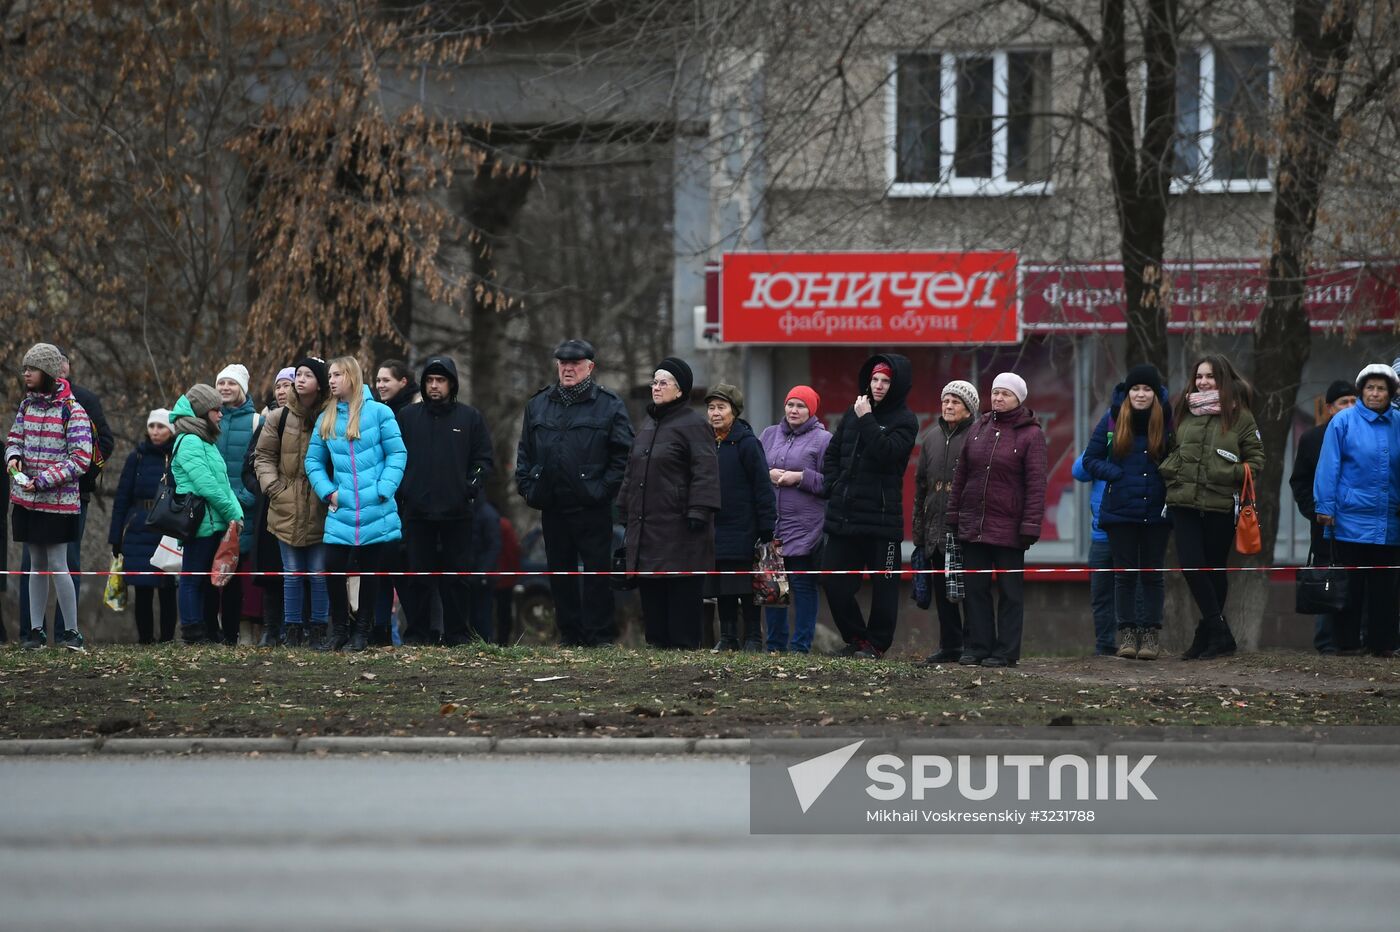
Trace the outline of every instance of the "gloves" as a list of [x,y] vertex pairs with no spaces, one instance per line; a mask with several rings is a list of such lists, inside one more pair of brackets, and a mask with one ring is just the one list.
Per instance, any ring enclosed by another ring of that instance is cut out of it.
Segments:
[[1038,538],[1030,535],[1020,535],[1020,542],[1023,549],[1027,549],[1037,542]]
[[120,545],[112,545],[111,550],[112,554],[114,558],[122,556],[122,549]]
[[768,543],[772,541],[774,537],[774,533],[772,529],[760,529],[758,536],[759,543]]
[[698,533],[705,529],[705,522],[697,518],[691,517],[687,519],[687,524],[690,531],[694,533]]

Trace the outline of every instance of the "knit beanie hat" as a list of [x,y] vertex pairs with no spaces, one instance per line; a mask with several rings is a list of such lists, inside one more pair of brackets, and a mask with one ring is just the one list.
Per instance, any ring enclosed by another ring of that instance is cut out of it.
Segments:
[[53,378],[58,378],[64,358],[59,349],[51,343],[38,343],[29,349],[24,356],[22,365],[40,370]]
[[294,382],[295,374],[295,367],[288,367],[279,370],[275,378],[274,383],[283,381]]
[[1392,367],[1381,363],[1373,363],[1363,368],[1357,376],[1355,382],[1356,389],[1359,394],[1367,380],[1374,377],[1382,377],[1387,381],[1392,397],[1400,390],[1400,379]]
[[693,374],[691,369],[685,361],[677,357],[667,357],[658,364],[656,368],[670,373],[674,376],[683,397],[688,397],[693,389]]
[[328,366],[325,360],[319,357],[311,356],[306,356],[296,362],[293,368],[294,371],[304,366],[310,370],[316,379],[320,393],[324,394],[329,391],[328,372]]
[[1328,388],[1325,395],[1326,404],[1331,405],[1341,398],[1349,396],[1355,396],[1357,392],[1356,386],[1340,379],[1332,383]]
[[219,407],[221,403],[221,398],[213,387],[204,383],[197,383],[185,393],[185,397],[189,402],[196,417],[205,417],[209,411]]
[[171,426],[170,415],[170,410],[163,408],[158,408],[150,411],[147,421],[147,427],[155,423],[168,428]]
[[1155,367],[1149,364],[1142,364],[1132,367],[1127,373],[1123,383],[1130,389],[1136,385],[1148,385],[1155,391],[1161,387],[1163,383],[1159,372]]
[[978,416],[980,408],[980,397],[974,385],[964,380],[953,380],[944,386],[940,395],[940,402],[943,396],[951,394],[961,400],[974,418]]
[[788,400],[795,398],[802,401],[806,406],[810,415],[816,416],[820,405],[820,398],[817,392],[809,386],[803,385],[797,385],[787,393],[784,403]]
[[738,387],[728,383],[720,382],[711,387],[707,392],[704,399],[706,403],[715,398],[728,402],[736,417],[742,414],[744,403],[744,396]]
[[1020,403],[1024,403],[1028,395],[1028,388],[1023,378],[1013,372],[1004,372],[995,377],[993,384],[993,389],[1000,388],[1007,390],[1014,394]]
[[225,379],[233,379],[240,387],[246,397],[249,387],[249,371],[244,365],[234,363],[227,366],[219,372],[216,378],[216,382]]

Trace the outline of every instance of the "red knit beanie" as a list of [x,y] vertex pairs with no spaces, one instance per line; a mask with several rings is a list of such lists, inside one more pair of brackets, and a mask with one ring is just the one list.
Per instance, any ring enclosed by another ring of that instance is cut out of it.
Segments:
[[816,416],[820,403],[820,398],[816,391],[805,385],[798,385],[791,389],[786,396],[785,401],[795,398],[802,401],[808,409],[810,415]]

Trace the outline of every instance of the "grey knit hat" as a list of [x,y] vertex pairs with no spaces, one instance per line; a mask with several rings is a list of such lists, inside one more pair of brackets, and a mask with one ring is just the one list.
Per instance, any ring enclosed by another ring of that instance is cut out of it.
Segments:
[[188,390],[185,395],[197,417],[205,417],[209,411],[220,406],[221,399],[217,391],[206,383],[197,383]]
[[940,400],[945,395],[951,394],[961,400],[974,418],[978,416],[980,408],[980,398],[975,386],[969,382],[961,380],[954,380],[944,386],[940,395]]
[[54,378],[59,378],[64,358],[60,350],[54,345],[47,343],[38,343],[28,350],[23,359],[23,366],[35,368]]

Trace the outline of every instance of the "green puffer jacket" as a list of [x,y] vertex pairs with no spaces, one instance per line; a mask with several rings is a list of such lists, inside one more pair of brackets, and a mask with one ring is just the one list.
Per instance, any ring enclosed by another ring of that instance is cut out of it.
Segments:
[[[223,534],[230,522],[244,520],[243,510],[230,485],[225,461],[216,446],[195,435],[184,433],[177,435],[171,466],[176,492],[182,494],[192,492],[206,501],[205,513],[196,537],[205,537]],[[182,396],[172,410],[172,424],[183,417],[193,417],[194,413],[187,398]]]
[[[1230,431],[1222,430],[1220,415],[1187,415],[1177,427],[1173,445],[1158,471],[1166,482],[1166,501],[1168,506],[1177,506],[1209,512],[1233,513],[1235,496],[1243,484],[1245,463],[1250,466],[1257,484],[1265,461],[1262,439],[1254,418],[1248,410],[1241,408]],[[1217,451],[1223,451],[1234,457],[1233,461]]]

